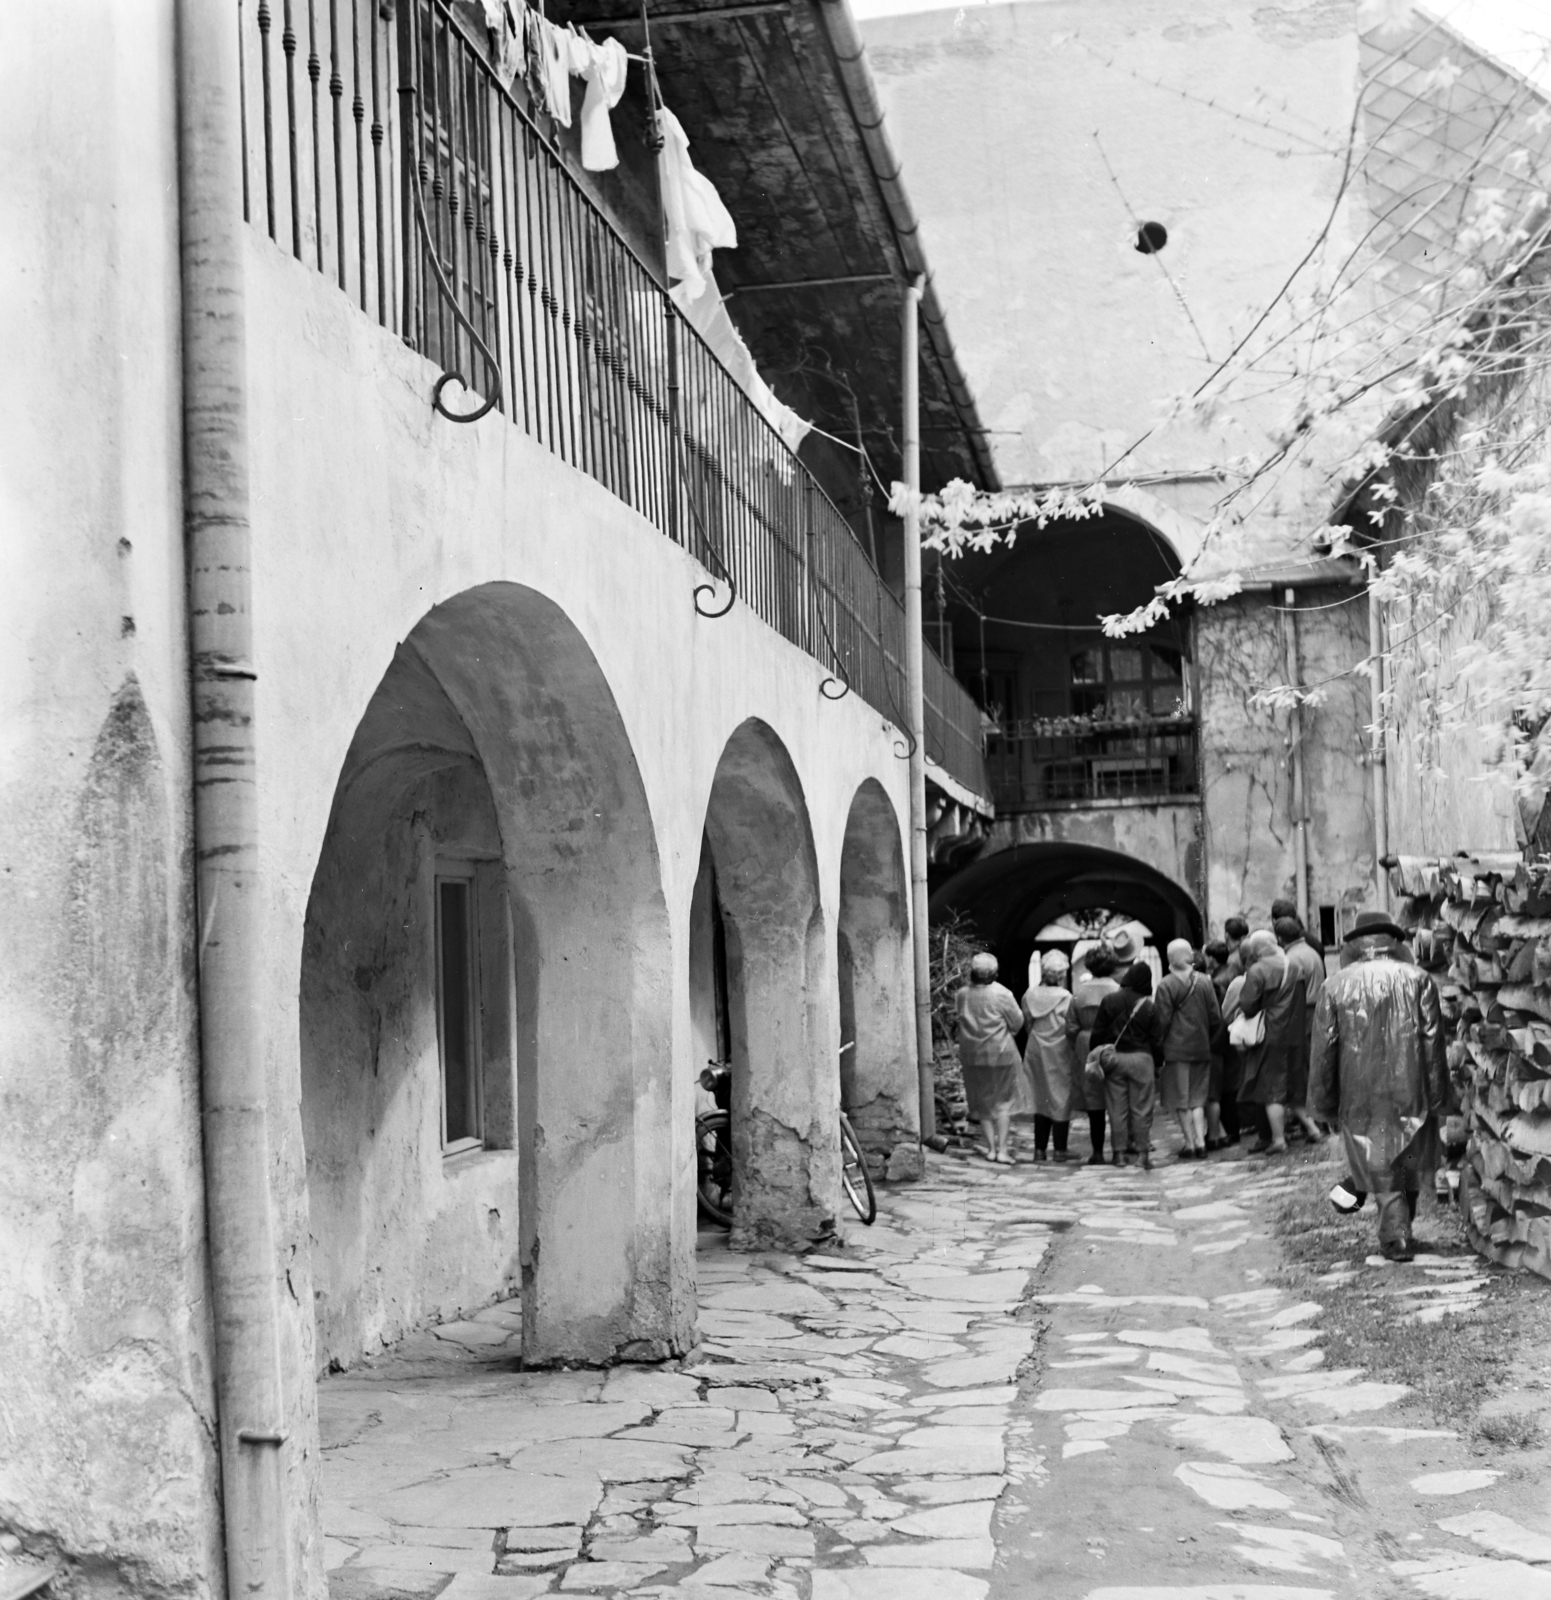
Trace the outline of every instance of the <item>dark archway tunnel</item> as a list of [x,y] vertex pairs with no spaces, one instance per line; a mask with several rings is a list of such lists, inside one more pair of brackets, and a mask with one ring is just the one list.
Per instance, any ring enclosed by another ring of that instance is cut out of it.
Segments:
[[1019,993],[1040,930],[1066,912],[1105,907],[1144,923],[1161,949],[1171,938],[1184,937],[1199,946],[1204,932],[1200,909],[1186,890],[1149,864],[1125,854],[1086,844],[1045,842],[1021,845],[981,858],[936,889],[930,902],[933,919],[957,912],[972,925],[976,939],[999,957],[1003,981]]

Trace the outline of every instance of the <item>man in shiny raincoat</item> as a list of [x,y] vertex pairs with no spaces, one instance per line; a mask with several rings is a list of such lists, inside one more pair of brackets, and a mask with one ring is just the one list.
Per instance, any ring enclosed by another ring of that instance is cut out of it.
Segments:
[[1411,1230],[1419,1191],[1439,1161],[1439,1121],[1450,1107],[1452,1098],[1438,990],[1431,977],[1407,958],[1402,931],[1379,912],[1362,912],[1343,946],[1341,971],[1326,983],[1317,1007],[1313,1029],[1309,1099],[1314,1115],[1339,1121],[1349,1167],[1349,1188],[1375,1195],[1381,1252],[1389,1259],[1409,1260],[1414,1252]]

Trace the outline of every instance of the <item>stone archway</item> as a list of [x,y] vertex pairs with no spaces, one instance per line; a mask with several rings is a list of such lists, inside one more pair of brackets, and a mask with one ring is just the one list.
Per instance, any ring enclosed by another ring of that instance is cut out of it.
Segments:
[[973,928],[977,940],[998,955],[1003,982],[1020,994],[1040,930],[1067,912],[1103,908],[1146,925],[1160,951],[1173,938],[1182,937],[1199,946],[1203,937],[1203,919],[1194,898],[1179,884],[1149,863],[1120,852],[1078,842],[1026,843],[983,857],[954,876],[931,896],[933,917],[959,912]]
[[629,739],[602,671],[582,635],[554,603],[524,586],[492,583],[432,609],[399,648],[363,715],[344,762],[309,901],[301,977],[301,1077],[322,1362],[346,1362],[367,1343],[501,1295],[521,1275],[524,1359],[534,1362],[666,1354],[684,1347],[692,1329],[692,1251],[687,1186],[674,1164],[670,938],[652,823]]
[[790,756],[776,734],[764,723],[752,718],[734,730],[715,772],[705,823],[725,934],[728,1032],[733,1065],[734,1249],[788,1248],[832,1234],[839,1189],[837,1044],[816,858],[804,795]]
[[871,778],[859,788],[849,809],[841,856],[837,937],[837,966],[841,1044],[840,1071],[841,1100],[868,1155],[878,1157],[889,1178],[920,1176],[920,1100],[911,996],[913,982],[908,886],[899,820],[883,787]]

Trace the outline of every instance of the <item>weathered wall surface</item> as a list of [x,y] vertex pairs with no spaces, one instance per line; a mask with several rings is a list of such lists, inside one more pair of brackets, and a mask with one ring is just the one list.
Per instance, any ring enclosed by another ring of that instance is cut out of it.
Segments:
[[[824,670],[739,606],[718,622],[696,617],[691,596],[703,570],[648,524],[495,415],[466,429],[435,419],[427,403],[434,370],[352,309],[326,281],[255,236],[249,252],[260,739],[277,779],[263,787],[265,856],[271,867],[265,992],[274,998],[268,1038],[283,1248],[295,1299],[287,1339],[297,1454],[312,1448],[313,1295],[333,1290],[308,1264],[360,1245],[313,1243],[328,1218],[309,1209],[301,1012],[306,913],[353,740],[400,642],[413,637],[456,707],[489,781],[513,900],[518,965],[517,1074],[539,1121],[527,1134],[551,1165],[535,1173],[525,1156],[479,1200],[547,1218],[520,1246],[525,1317],[574,1308],[579,1337],[673,1348],[689,1338],[694,1306],[692,1121],[705,1027],[693,1027],[689,964],[691,910],[717,767],[734,732],[756,718],[784,752],[811,844],[814,914],[784,972],[800,1023],[783,1071],[806,1082],[806,1109],[838,1100],[836,934],[843,837],[853,795],[870,777],[903,817],[906,775],[885,720],[853,696],[835,705],[818,694]],[[808,1155],[815,1208],[834,1207],[833,1115],[793,1131],[820,1142]],[[434,1185],[423,1184],[402,1219],[406,1230],[429,1216]],[[606,1164],[594,1171],[583,1157],[595,1145]],[[908,1016],[908,983],[895,998]]]
[[0,185],[5,292],[0,305],[0,680],[6,686],[0,740],[0,1075],[0,1526],[33,1551],[66,1557],[76,1595],[150,1597],[217,1593],[220,1572],[195,1037],[179,450],[178,316],[171,5],[22,7],[7,16],[0,137],[10,153]]
[[1119,800],[1097,804],[1057,808],[1000,816],[993,823],[982,858],[1018,845],[1036,843],[1087,843],[1135,858],[1161,871],[1199,901],[1201,894],[1201,805],[1193,800],[1169,801]]
[[[1286,402],[1275,394],[1264,408],[1239,403],[1215,418],[1159,423],[1163,403],[1191,393],[1274,295],[1336,209],[1336,236],[1347,228],[1338,200],[1340,153],[1354,104],[1358,61],[1353,8],[1320,0],[1265,5],[1256,0],[1044,0],[938,10],[866,21],[866,45],[941,291],[953,314],[955,340],[1007,482],[1089,481],[1137,441],[1122,470],[1199,473],[1230,458],[1263,450]],[[1295,486],[1257,511],[1250,532],[1274,546],[1282,513],[1291,514],[1284,539],[1301,537],[1309,526]],[[1163,222],[1170,239],[1155,258],[1133,248],[1140,220]],[[1217,485],[1183,484],[1190,514],[1203,515]]]
[[[705,571],[601,488],[495,417],[461,430],[431,415],[432,368],[363,318],[331,284],[254,235],[248,253],[260,828],[265,900],[263,1043],[270,1085],[293,1544],[298,1593],[323,1596],[313,1373],[416,1321],[467,1309],[506,1291],[518,1269],[540,1353],[656,1355],[691,1341],[695,1300],[692,1117],[699,1055],[688,980],[689,918],[715,772],[733,734],[757,720],[784,756],[811,851],[812,916],[796,933],[794,1034],[780,1096],[802,1099],[813,1210],[835,1208],[839,863],[852,797],[871,779],[901,817],[908,808],[897,731],[858,699],[823,699],[824,670],[739,606],[719,622],[696,617],[691,593]],[[6,248],[18,288],[6,301],[5,557],[4,928],[0,1331],[8,1386],[0,1442],[0,1526],[93,1564],[83,1594],[213,1593],[221,1567],[200,1175],[178,447],[176,244],[170,10],[93,13],[97,50],[79,53],[80,12],[36,11],[8,60],[70,88],[11,141],[42,156],[8,171]],[[444,1164],[431,1126],[435,1064],[424,889],[430,861],[447,844],[494,851],[511,887],[514,957],[511,1072],[519,1087],[516,1149]],[[404,641],[421,653],[462,727],[462,760],[385,789],[378,820],[341,843],[354,742]],[[62,244],[59,218],[100,217],[92,251]],[[37,97],[16,95],[0,115],[37,114]]]
[[[1390,852],[1399,855],[1446,856],[1462,850],[1475,853],[1518,849],[1511,767],[1500,765],[1501,745],[1487,732],[1467,681],[1454,666],[1458,652],[1480,638],[1487,600],[1468,596],[1457,608],[1449,625],[1408,641],[1389,658],[1392,675],[1386,721],[1386,767]],[[1391,635],[1413,633],[1410,623],[1391,624]]]
[[443,1160],[436,992],[434,881],[439,857],[460,856],[492,864],[492,893],[478,896],[485,923],[505,931],[506,913],[499,830],[484,775],[471,757],[445,766],[443,756],[432,769],[391,774],[392,762],[376,761],[347,787],[332,821],[308,909],[301,982],[301,1075],[319,1367],[344,1367],[414,1327],[513,1291],[519,1278],[514,1068],[511,1046],[511,954],[503,937],[485,940],[487,957],[501,976],[482,999],[486,1150]]
[[1215,933],[1230,915],[1245,915],[1253,925],[1265,924],[1274,898],[1296,898],[1290,714],[1251,703],[1257,691],[1298,682],[1319,687],[1324,700],[1303,710],[1305,783],[1311,919],[1322,904],[1336,907],[1340,926],[1349,926],[1353,912],[1373,903],[1374,881],[1371,781],[1366,732],[1370,722],[1368,679],[1351,669],[1368,655],[1365,591],[1334,587],[1296,591],[1298,672],[1293,667],[1293,624],[1280,595],[1247,594],[1198,612],[1196,632],[1201,694],[1201,766],[1206,832],[1207,919]]

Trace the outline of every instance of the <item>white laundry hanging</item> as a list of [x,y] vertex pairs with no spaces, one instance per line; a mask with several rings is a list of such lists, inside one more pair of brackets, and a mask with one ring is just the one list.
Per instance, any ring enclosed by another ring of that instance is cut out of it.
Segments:
[[[713,277],[708,275],[705,292],[684,306],[684,316],[787,447],[795,455],[813,425],[779,399],[764,381],[746,344],[733,323]],[[790,481],[790,459],[778,455],[772,459],[783,480]]]
[[556,27],[541,15],[534,13],[531,18],[535,38],[538,82],[545,105],[551,116],[562,126],[569,127],[572,123],[570,82],[573,34]]
[[588,39],[589,59],[583,75],[586,82],[586,92],[581,112],[581,152],[583,168],[593,171],[611,170],[618,165],[619,159],[610,121],[610,112],[623,96],[630,57],[618,40],[610,38],[599,45]]
[[689,157],[689,140],[676,116],[664,107],[658,111],[664,140],[658,163],[666,230],[666,265],[670,278],[679,280],[669,292],[680,305],[687,306],[704,292],[711,267],[711,250],[737,247],[736,225],[712,183],[696,170]]

